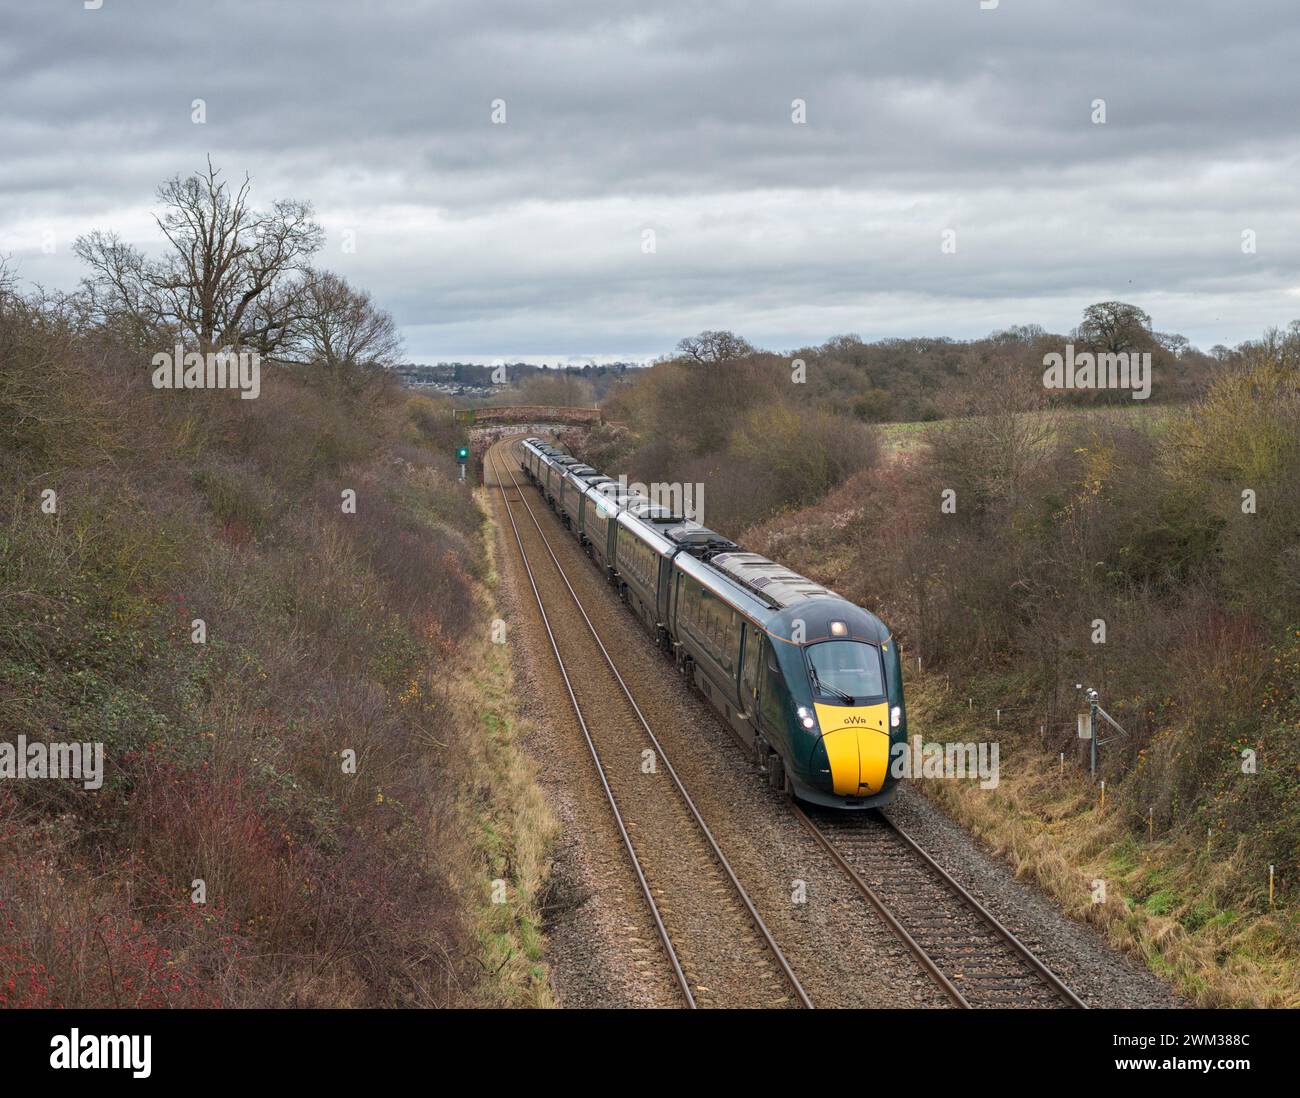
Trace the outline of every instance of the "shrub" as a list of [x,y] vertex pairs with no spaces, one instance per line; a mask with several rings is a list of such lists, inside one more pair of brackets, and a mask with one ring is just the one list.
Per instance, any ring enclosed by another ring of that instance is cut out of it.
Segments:
[[[441,415],[378,381],[354,391],[288,368],[266,366],[260,399],[245,402],[228,393],[154,391],[147,383],[147,355],[107,327],[83,325],[49,305],[0,295],[0,414],[17,426],[0,440],[0,722],[13,733],[104,742],[108,779],[98,793],[60,782],[18,782],[0,803],[0,1001],[6,1005],[125,1006],[446,1004],[457,1000],[471,943],[451,866],[466,857],[456,837],[458,701],[441,681],[461,639],[479,628],[475,557],[482,515],[445,455],[426,448],[445,427]],[[358,490],[362,518],[339,510],[343,486]],[[58,488],[58,514],[40,512],[39,486]],[[361,766],[349,776],[340,765],[343,748],[355,749]],[[207,622],[207,644],[190,641],[194,618]],[[206,884],[207,904],[190,902],[196,879]]]

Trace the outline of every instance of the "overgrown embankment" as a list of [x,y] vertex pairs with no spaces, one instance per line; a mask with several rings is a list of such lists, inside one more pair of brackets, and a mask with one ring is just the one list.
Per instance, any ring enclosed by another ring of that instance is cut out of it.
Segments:
[[[1068,914],[1095,925],[1113,945],[1132,951],[1200,1007],[1300,1007],[1300,923],[1292,887],[1278,892],[1273,907],[1268,903],[1267,876],[1272,832],[1295,825],[1284,820],[1239,821],[1222,837],[1196,824],[1155,830],[1154,819],[1135,821],[1135,777],[1109,779],[1104,800],[1077,752],[1067,750],[1065,763],[1045,748],[1034,720],[1030,695],[1017,695],[1012,679],[990,674],[951,684],[937,673],[909,681],[909,718],[915,732],[929,741],[972,743],[996,741],[1000,747],[1000,783],[990,792],[969,781],[921,781],[918,786],[994,850],[1056,899]],[[1017,696],[1027,699],[1023,707],[996,722],[995,710]],[[1222,802],[1222,792],[1206,793],[1206,802]]]
[[[733,531],[785,509],[817,498],[877,461],[877,447],[874,432],[821,388],[794,381],[789,364],[776,355],[758,354],[717,364],[670,361],[636,373],[636,378],[614,391],[603,406],[608,423],[593,430],[566,432],[561,439],[573,453],[605,472],[649,485],[661,483],[682,494],[662,497],[669,506],[683,505],[716,529]],[[696,497],[696,485],[703,485],[704,495]]]
[[[1300,496],[1300,328],[1252,343],[1196,404],[1157,415],[1059,415],[1014,388],[997,390],[972,414],[926,428],[924,442],[851,479],[816,505],[776,516],[741,539],[879,613],[902,638],[912,672],[920,655],[925,674],[910,684],[912,728],[930,740],[1001,741],[1002,783],[995,792],[953,781],[926,784],[955,814],[1082,916],[1097,921],[1202,1004],[1299,1004],[1300,879]],[[1093,687],[1127,733],[1102,747],[1098,778],[1107,782],[1104,810],[1099,787],[1081,775],[1075,731],[1078,685]]]
[[157,392],[149,384],[148,356],[66,313],[0,294],[0,741],[103,743],[105,784],[29,779],[0,782],[0,1006],[346,1006],[546,1003],[534,910],[549,822],[509,733],[508,672],[490,644],[491,594],[481,510],[454,474],[454,430],[444,408],[383,384],[332,386],[327,374],[264,367],[259,399],[218,391]]

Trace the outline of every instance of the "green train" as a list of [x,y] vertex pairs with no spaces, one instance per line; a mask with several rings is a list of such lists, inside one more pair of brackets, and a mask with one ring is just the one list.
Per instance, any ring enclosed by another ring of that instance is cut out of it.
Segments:
[[859,810],[889,803],[897,786],[892,761],[908,742],[900,652],[887,627],[874,615],[817,584],[656,503],[536,437],[519,443],[519,466],[618,590],[628,607],[739,737],[774,787],[812,804]]

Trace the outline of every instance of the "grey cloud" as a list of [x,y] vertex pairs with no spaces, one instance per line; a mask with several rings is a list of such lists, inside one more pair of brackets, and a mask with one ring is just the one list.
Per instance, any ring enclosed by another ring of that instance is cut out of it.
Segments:
[[[48,225],[65,237],[130,215],[149,245],[145,208],[158,181],[196,168],[208,153],[231,174],[253,173],[258,198],[309,197],[329,228],[354,227],[362,243],[354,257],[331,247],[321,260],[368,286],[399,318],[414,356],[528,354],[530,329],[541,351],[651,355],[694,327],[735,325],[768,346],[797,346],[851,327],[865,335],[911,334],[951,316],[954,336],[982,335],[1000,315],[1067,328],[1091,299],[1127,295],[1149,306],[1158,324],[1204,343],[1245,338],[1286,319],[1296,300],[1294,176],[1300,23],[1292,2],[1265,0],[1251,5],[1003,0],[996,11],[980,11],[978,0],[913,3],[595,3],[288,3],[104,0],[103,8],[5,0],[0,78],[0,252],[14,252],[25,278],[69,286],[79,275],[66,245],[50,257],[32,243]],[[939,255],[942,229],[958,230],[958,254]],[[658,232],[656,256],[640,255],[640,228]],[[1241,229],[1259,232],[1259,254],[1241,255]],[[492,99],[508,102],[508,125],[489,124]],[[790,124],[792,98],[807,100],[808,125]],[[207,125],[189,122],[193,98],[207,101]],[[1106,99],[1107,125],[1090,124],[1093,99]]]

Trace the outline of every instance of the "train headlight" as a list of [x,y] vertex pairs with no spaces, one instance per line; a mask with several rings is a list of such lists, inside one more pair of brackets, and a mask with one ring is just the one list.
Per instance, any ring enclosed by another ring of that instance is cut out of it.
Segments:
[[815,716],[805,707],[801,706],[797,708],[797,713],[803,726],[807,729],[812,729],[816,727],[816,721]]
[[891,727],[898,728],[901,722],[901,707],[895,706],[890,709],[890,721]]

